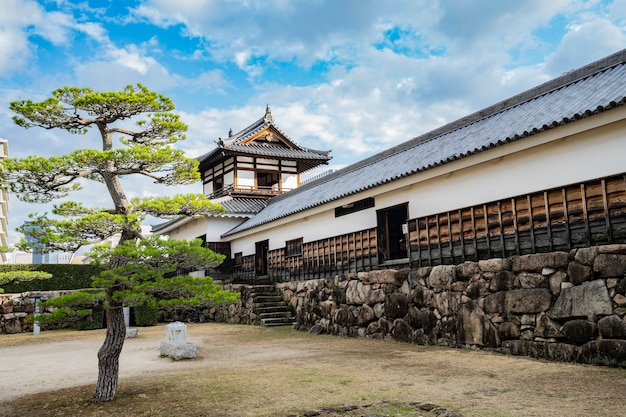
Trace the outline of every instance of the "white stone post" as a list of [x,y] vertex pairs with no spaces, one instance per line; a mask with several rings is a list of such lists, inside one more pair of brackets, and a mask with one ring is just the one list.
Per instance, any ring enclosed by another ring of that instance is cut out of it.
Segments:
[[41,296],[40,294],[36,294],[34,298],[35,299],[34,318],[35,318],[33,326],[33,334],[36,336],[40,334],[40,328],[38,319],[40,312],[40,307],[39,303],[40,303]]
[[162,341],[160,345],[160,350],[161,356],[167,356],[173,358],[174,360],[187,359],[192,359],[196,357],[196,347],[194,344],[186,342],[186,324],[179,322],[175,322],[167,325],[166,328],[166,333],[165,340]]

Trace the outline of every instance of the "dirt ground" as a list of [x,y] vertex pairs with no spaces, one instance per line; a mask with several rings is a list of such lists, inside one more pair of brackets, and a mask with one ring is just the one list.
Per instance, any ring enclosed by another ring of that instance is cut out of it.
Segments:
[[[133,390],[141,390],[141,386],[156,381],[167,399],[168,381],[193,380],[209,375],[215,392],[221,382],[226,388],[220,398],[232,398],[227,406],[217,402],[197,407],[214,407],[215,412],[201,415],[245,416],[277,416],[300,415],[330,407],[361,405],[391,401],[404,404],[429,403],[470,416],[611,416],[626,415],[623,396],[626,391],[626,370],[572,364],[553,363],[476,351],[420,346],[396,342],[311,335],[286,329],[208,323],[187,325],[188,341],[197,345],[198,356],[195,360],[175,361],[159,356],[159,345],[165,334],[165,325],[139,329],[139,337],[126,340],[120,360],[120,391],[132,383]],[[26,403],[34,394],[94,384],[97,376],[97,351],[105,337],[102,330],[81,332],[65,330],[44,332],[37,336],[30,334],[0,335],[0,405],[9,404],[4,410],[9,416],[10,404]],[[366,415],[357,411],[350,414],[343,411],[321,415]],[[152,394],[140,392],[133,401],[138,402]],[[208,401],[205,396],[192,401]]]

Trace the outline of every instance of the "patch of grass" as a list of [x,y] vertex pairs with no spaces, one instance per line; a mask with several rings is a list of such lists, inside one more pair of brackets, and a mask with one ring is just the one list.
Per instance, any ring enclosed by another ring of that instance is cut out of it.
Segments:
[[381,414],[390,417],[411,417],[421,415],[423,415],[423,410],[420,414],[416,408],[416,407],[407,404],[395,402],[390,402],[377,405],[372,407],[372,411],[377,414]]

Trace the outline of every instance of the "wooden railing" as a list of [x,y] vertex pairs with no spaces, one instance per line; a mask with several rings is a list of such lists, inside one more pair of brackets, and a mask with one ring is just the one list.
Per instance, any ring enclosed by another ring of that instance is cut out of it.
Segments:
[[[285,248],[276,249],[268,252],[268,276],[263,278],[272,281],[294,281],[333,276],[337,274],[375,269],[378,263],[378,258],[376,240],[376,229],[372,228],[352,233],[333,237],[316,241],[303,243],[301,254],[293,256],[285,256]],[[246,281],[254,277],[254,256],[246,256],[236,271],[236,275]]]
[[271,186],[260,186],[256,187],[248,186],[241,186],[237,187],[230,185],[214,192],[207,196],[207,199],[213,199],[221,197],[239,194],[240,195],[255,195],[272,196],[279,195],[283,193],[291,190],[291,188],[287,188],[277,189]]

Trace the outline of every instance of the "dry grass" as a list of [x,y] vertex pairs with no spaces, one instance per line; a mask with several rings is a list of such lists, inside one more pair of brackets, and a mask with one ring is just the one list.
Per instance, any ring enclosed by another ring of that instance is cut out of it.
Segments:
[[[188,326],[188,335],[194,335],[199,355],[191,367],[182,365],[173,371],[156,371],[150,374],[122,379],[116,400],[105,404],[89,403],[94,386],[82,386],[24,397],[4,405],[0,410],[5,416],[239,416],[243,417],[300,415],[332,406],[336,412],[323,415],[365,415],[362,411],[344,412],[341,407],[355,405],[371,405],[367,412],[393,416],[431,415],[413,410],[409,403],[433,403],[466,416],[494,417],[499,416],[614,416],[626,414],[622,399],[626,386],[626,372],[622,369],[603,368],[572,364],[547,363],[525,358],[510,357],[482,352],[413,345],[393,342],[311,335],[284,328],[267,329],[262,327],[205,324]],[[92,338],[102,336],[99,332],[54,331],[41,333],[46,336],[36,340],[20,335],[0,337],[0,346],[33,343],[52,343],[57,340]],[[157,344],[164,327],[139,329],[143,338],[154,337]]]

